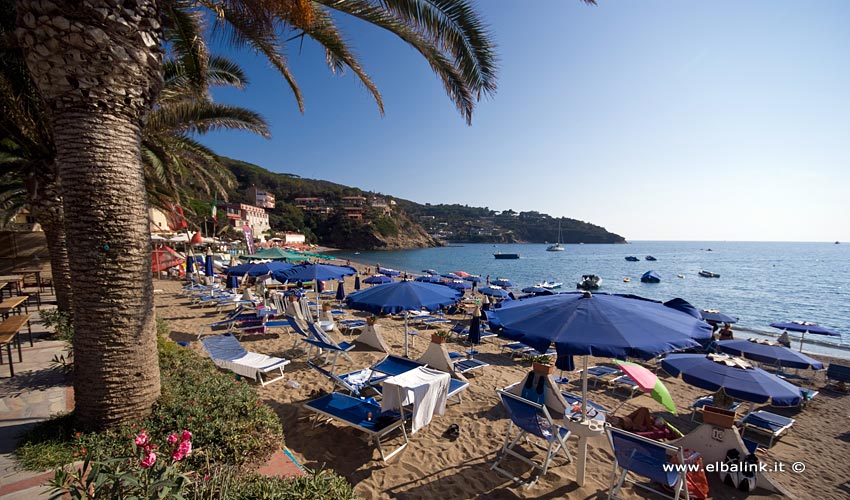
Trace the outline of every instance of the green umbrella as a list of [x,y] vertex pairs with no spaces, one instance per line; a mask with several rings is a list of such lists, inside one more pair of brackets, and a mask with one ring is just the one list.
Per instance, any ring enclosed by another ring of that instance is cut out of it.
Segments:
[[661,404],[673,414],[677,414],[676,408],[671,396],[665,385],[658,379],[657,375],[641,365],[631,362],[627,362],[616,360],[614,362],[628,377],[632,379],[643,392],[649,393],[652,398]]

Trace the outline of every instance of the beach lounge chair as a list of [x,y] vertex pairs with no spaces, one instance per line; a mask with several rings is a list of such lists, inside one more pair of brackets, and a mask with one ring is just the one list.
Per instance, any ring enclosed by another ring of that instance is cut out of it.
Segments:
[[[540,475],[545,475],[553,459],[557,456],[559,452],[563,452],[568,462],[572,461],[566,443],[570,434],[569,430],[558,425],[549,413],[545,405],[536,403],[502,390],[497,390],[503,405],[507,410],[511,421],[501,450],[491,469],[527,487],[532,486],[537,480]],[[533,467],[536,473],[528,480],[522,480],[512,472],[502,468],[502,462],[509,456],[514,457]],[[538,462],[515,450],[516,446],[524,436],[529,443],[545,450],[546,454],[542,461]],[[512,434],[515,427],[520,431],[514,438]],[[533,442],[528,438],[536,438],[544,444]]]
[[353,343],[344,342],[338,343],[328,334],[321,329],[317,323],[308,324],[309,331],[311,338],[302,339],[304,342],[320,349],[327,351],[325,362],[326,365],[332,352],[334,357],[333,358],[331,370],[332,372],[340,355],[351,361],[350,356],[346,353],[355,347]]
[[329,379],[333,384],[333,393],[338,388],[352,396],[359,397],[372,397],[380,395],[381,391],[380,383],[385,377],[371,378],[371,373],[369,369],[359,370],[345,374],[338,375],[331,372],[311,361],[307,361],[307,365]]
[[257,381],[263,386],[284,378],[284,366],[290,362],[289,360],[247,351],[232,334],[224,334],[205,338],[201,340],[202,345],[216,366],[232,371],[237,374]]
[[636,392],[640,392],[640,388],[636,382],[632,378],[627,375],[622,375],[611,380],[612,388],[612,392],[623,391],[626,395],[629,398],[633,397]]
[[[673,457],[680,465],[685,463],[683,449],[640,436],[608,425],[606,429],[615,458],[613,472],[608,494],[608,499],[615,498],[626,481],[667,498],[678,500],[684,492],[684,499],[690,499],[686,483],[686,471],[683,467],[680,471],[670,469],[670,464],[674,462]],[[629,472],[651,480],[650,484],[633,481],[627,477]],[[652,487],[655,482],[673,489],[673,496]]]
[[469,331],[467,327],[463,323],[457,322],[451,327],[449,331],[459,337],[468,335]]
[[525,353],[534,349],[521,342],[512,342],[510,343],[504,344],[500,347],[503,354],[508,354],[512,359],[517,356],[521,356]]
[[842,393],[846,393],[850,392],[850,367],[834,363],[830,363],[826,371],[827,383],[826,389]]
[[[402,414],[382,414],[380,405],[343,394],[334,392],[303,404],[305,408],[315,413],[314,426],[319,425],[322,416],[328,421],[337,420],[369,435],[375,444],[383,461],[387,461],[404,449],[409,444],[406,430],[403,424],[406,418],[402,410]],[[381,445],[381,439],[400,428],[403,436],[403,444],[388,454],[385,454]]]
[[617,368],[607,366],[598,365],[587,368],[588,382],[592,381],[595,388],[600,381],[606,382],[614,378],[616,374],[620,374],[620,370]]
[[[388,356],[369,368],[372,370],[372,376],[369,380],[369,384],[375,384],[375,378],[382,375],[391,376],[399,375],[406,372],[419,367],[428,366],[416,361],[401,357],[392,355]],[[461,403],[462,401],[462,392],[468,388],[469,383],[464,381],[452,378],[450,382],[448,393],[449,400],[456,395]]]
[[489,363],[476,359],[472,358],[466,359],[460,359],[453,362],[454,367],[455,371],[461,374],[465,374],[473,371],[479,369],[489,366]]
[[[696,421],[697,414],[701,415],[705,406],[714,406],[714,399],[713,395],[706,395],[695,400],[690,406],[692,410],[691,421]],[[736,401],[730,406],[722,408],[721,409],[735,412],[740,407],[742,403]]]
[[768,447],[771,447],[775,439],[779,438],[789,430],[795,423],[794,419],[762,410],[758,410],[748,414],[741,420],[742,428],[741,435],[743,436],[748,428],[758,432],[769,435],[769,440]]

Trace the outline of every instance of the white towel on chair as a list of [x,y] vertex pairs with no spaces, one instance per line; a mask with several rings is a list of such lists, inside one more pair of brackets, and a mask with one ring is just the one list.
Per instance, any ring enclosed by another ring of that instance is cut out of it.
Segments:
[[413,403],[411,435],[431,422],[434,412],[442,416],[445,412],[450,380],[450,374],[424,367],[418,367],[407,372],[384,380],[383,385],[381,407],[382,411],[394,410]]

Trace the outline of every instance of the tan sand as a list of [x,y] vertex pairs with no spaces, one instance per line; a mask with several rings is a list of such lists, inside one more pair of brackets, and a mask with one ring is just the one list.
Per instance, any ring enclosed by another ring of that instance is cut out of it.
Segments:
[[[508,428],[508,420],[494,390],[521,380],[531,368],[498,353],[501,340],[487,340],[479,349],[478,357],[492,365],[474,374],[460,404],[452,403],[444,416],[436,416],[430,425],[410,438],[410,446],[387,464],[382,463],[376,449],[360,432],[337,423],[314,428],[301,406],[315,389],[331,390],[331,384],[306,366],[304,357],[295,358],[286,368],[289,378],[301,384],[296,390],[278,382],[257,390],[282,419],[286,444],[302,464],[313,469],[330,468],[347,477],[362,498],[443,499],[487,498],[606,498],[613,465],[611,448],[604,438],[590,440],[586,484],[579,488],[574,481],[576,466],[560,460],[528,490],[489,470]],[[804,462],[807,468],[801,475],[789,472],[771,475],[795,498],[850,499],[850,419],[850,397],[821,392],[804,410],[770,409],[797,419],[796,426],[770,449],[759,455],[763,462]],[[173,281],[157,281],[157,315],[170,323],[174,341],[192,341],[192,348],[201,350],[196,338],[199,326],[220,318],[209,309],[191,307],[177,295],[181,284]],[[684,433],[694,429],[687,406],[705,392],[665,375],[663,379],[681,412],[680,416],[665,415],[661,406],[644,394],[629,400],[616,414],[623,415],[642,405],[659,412]],[[243,344],[251,351],[288,357],[293,338],[285,334],[243,339]],[[380,319],[386,340],[395,354],[402,354],[403,321]],[[352,353],[353,363],[340,359],[337,373],[364,367],[383,357],[381,353],[357,349]],[[623,397],[601,387],[591,390],[591,399],[612,409],[623,401]],[[743,498],[743,494],[712,480],[712,499]],[[430,334],[418,337],[410,351],[414,360],[426,349]],[[454,422],[460,427],[461,435],[454,443],[441,435]],[[647,494],[628,485],[624,490],[625,498],[643,498]],[[824,374],[817,375],[810,387],[819,388],[824,385]],[[462,351],[466,347],[449,341],[448,350]],[[529,471],[512,461],[518,474]],[[569,440],[570,450],[575,458],[575,439]],[[572,381],[579,378],[577,373],[566,373]],[[569,383],[570,390],[580,391],[579,387]],[[749,498],[771,498],[768,494]],[[337,340],[347,340],[337,332]],[[611,360],[592,359],[592,363]],[[389,446],[401,441],[397,437]]]

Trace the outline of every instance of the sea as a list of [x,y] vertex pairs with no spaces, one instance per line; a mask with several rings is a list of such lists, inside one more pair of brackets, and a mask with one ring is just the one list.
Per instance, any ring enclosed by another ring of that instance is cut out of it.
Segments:
[[[442,273],[460,271],[496,278],[508,278],[517,284],[516,290],[547,280],[564,283],[559,291],[574,291],[582,274],[597,274],[603,279],[599,292],[631,294],[662,301],[679,297],[702,309],[714,309],[738,318],[736,338],[774,338],[782,332],[768,325],[778,321],[809,321],[842,333],[841,338],[807,334],[803,351],[850,359],[850,244],[782,242],[730,242],[637,241],[622,245],[564,244],[565,252],[548,252],[546,244],[452,244],[446,247],[392,251],[338,251],[333,256],[373,266],[377,264],[419,276],[428,268]],[[640,276],[651,269],[661,276],[660,284],[641,283]],[[520,254],[518,260],[498,260],[493,257],[496,252]],[[705,278],[698,275],[700,269],[719,274],[720,278]],[[800,334],[791,332],[792,342],[796,349]],[[637,262],[625,261],[626,256],[639,257]],[[654,256],[657,261],[646,261],[648,255]]]

